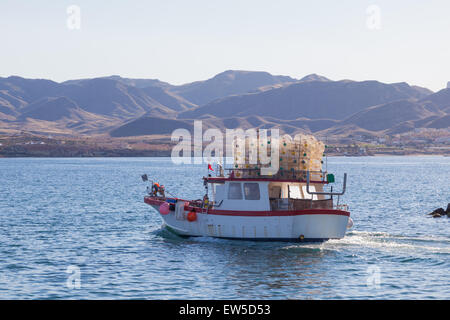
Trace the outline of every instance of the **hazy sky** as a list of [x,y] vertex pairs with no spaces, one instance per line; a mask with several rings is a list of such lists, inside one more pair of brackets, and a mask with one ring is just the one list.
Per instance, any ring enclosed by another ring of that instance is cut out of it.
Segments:
[[[364,80],[373,79],[385,82],[406,82],[436,90],[443,88],[450,79],[450,1],[400,0],[375,1],[357,0],[326,1],[206,0],[115,1],[49,0],[32,1],[18,0],[0,0],[0,77],[16,75],[33,78],[45,78],[57,81],[79,78],[103,76],[115,74],[126,77],[155,78],[175,84],[207,79],[220,72],[230,69],[267,71],[273,74],[287,75],[298,78],[310,73],[317,73],[335,80],[345,79]],[[81,9],[79,29],[73,10],[68,15],[67,8],[74,4]]]

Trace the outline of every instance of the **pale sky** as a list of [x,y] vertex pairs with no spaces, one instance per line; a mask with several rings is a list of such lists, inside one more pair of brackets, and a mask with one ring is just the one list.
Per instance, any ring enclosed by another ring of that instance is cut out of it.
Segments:
[[[71,79],[115,75],[137,78],[155,78],[174,84],[207,79],[220,72],[231,69],[262,71],[299,78],[311,73],[323,75],[331,79],[376,80],[389,83],[403,81],[416,85],[424,86],[436,91],[445,87],[450,78],[450,0],[386,0],[381,1],[353,0],[329,1],[275,0],[271,1],[261,0],[162,0],[158,1],[118,0],[99,1],[67,0],[0,0],[0,77],[15,75],[31,78],[43,78],[59,81]],[[80,29],[67,9],[71,4],[80,7]]]

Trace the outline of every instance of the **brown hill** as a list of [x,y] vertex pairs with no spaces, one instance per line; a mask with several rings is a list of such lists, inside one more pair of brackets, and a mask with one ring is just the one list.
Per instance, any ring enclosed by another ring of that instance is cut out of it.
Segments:
[[44,98],[28,105],[28,106],[23,109],[23,113],[19,116],[18,120],[25,120],[26,118],[30,118],[49,121],[57,121],[65,118],[80,121],[87,121],[95,117],[95,115],[90,113],[83,110],[73,101],[65,97],[61,97],[57,98]]
[[299,82],[314,81],[331,81],[331,80],[323,76],[322,76],[315,74],[310,74],[300,79]]
[[[308,119],[286,120],[282,120],[270,118],[264,118],[256,116],[249,116],[247,117],[241,117],[219,118],[211,117],[202,121],[203,130],[210,128],[219,128],[223,133],[227,129],[266,129],[278,128],[281,133],[285,133],[292,134],[300,132],[316,132],[331,127],[339,121],[324,119],[314,120]],[[163,119],[146,116],[140,118],[129,122],[111,131],[110,134],[115,137],[139,136],[157,134],[171,134],[175,129],[182,128],[192,130],[194,122],[194,119]]]
[[229,70],[219,74],[208,80],[195,82],[175,87],[172,91],[192,102],[200,106],[217,99],[232,95],[236,95],[245,93],[256,90],[260,87],[296,81],[295,79],[285,76],[275,76],[265,72],[240,71],[234,70]]
[[2,92],[2,97],[10,102],[14,107],[19,108],[28,103],[30,103],[44,97],[51,96],[56,96],[60,85],[56,82],[50,80],[40,79],[27,79],[16,76],[12,76],[7,78],[0,78],[0,92]]
[[341,125],[345,125],[352,124],[364,129],[371,131],[380,131],[388,129],[406,121],[422,119],[432,116],[434,113],[430,111],[424,106],[417,102],[409,100],[400,100],[381,105],[370,107],[351,116],[343,121],[342,121]]
[[120,82],[114,80],[98,78],[86,81],[76,85],[64,85],[61,89],[61,95],[69,98],[76,102],[83,110],[93,113],[125,119],[135,118],[147,113],[151,113],[160,116],[166,116],[174,112],[170,108],[166,107],[147,95],[139,88],[128,86]]
[[[11,77],[7,78],[0,78],[0,113],[16,117],[21,114],[29,104],[36,103],[42,99],[58,97],[65,97],[76,103],[79,107],[87,112],[124,119],[136,118],[145,114],[151,114],[162,117],[171,116],[175,111],[184,110],[194,107],[195,105],[161,87],[153,87],[141,88],[128,85],[121,81],[105,78],[89,79],[69,81],[62,84],[47,80],[35,79],[26,79],[18,77]],[[34,114],[39,118],[43,115]]]
[[113,137],[118,137],[139,136],[143,135],[166,134],[171,134],[175,130],[179,128],[187,129],[192,132],[193,130],[193,121],[186,121],[170,119],[164,119],[148,116],[144,116],[134,120],[133,120],[111,131],[110,134]]
[[439,91],[435,93],[425,97],[420,100],[423,102],[429,102],[433,104],[442,110],[444,110],[448,112],[450,105],[450,88],[446,88]]
[[450,114],[446,114],[436,119],[433,119],[425,124],[423,127],[429,128],[442,129],[446,128],[450,128]]
[[[157,79],[146,79],[124,78],[117,75],[108,76],[104,77],[96,78],[95,79],[105,79],[117,81],[129,86],[135,86],[133,87],[143,88],[151,86],[153,87],[168,88],[173,87],[169,83],[163,82]],[[94,78],[85,78],[87,79],[83,79],[69,80],[62,83],[64,84],[81,84],[87,81],[93,80]]]
[[235,71],[226,71],[210,79],[180,86],[176,86],[154,79],[133,79],[114,76],[100,78],[72,80],[60,83],[42,79],[26,79],[18,77],[0,78],[0,123],[2,131],[55,132],[74,135],[112,132],[112,136],[167,134],[178,128],[192,129],[194,119],[203,119],[204,128],[216,127],[222,130],[236,128],[279,128],[283,133],[310,132],[321,135],[370,134],[388,134],[411,131],[417,128],[447,128],[450,109],[450,88],[434,93],[427,89],[402,83],[387,84],[374,81],[333,81],[313,73],[298,80],[289,77],[275,76],[265,72]]
[[283,119],[294,119],[302,117],[312,119],[330,119],[341,120],[368,107],[402,99],[416,98],[417,92],[412,87],[396,84],[392,85],[373,81],[367,81],[359,82],[345,80],[341,81],[308,81],[296,83],[266,91],[229,97],[214,101],[204,106],[178,114],[180,119],[204,118],[210,116],[222,118],[237,116],[243,117],[253,115]]
[[177,111],[183,111],[195,108],[198,106],[190,102],[177,94],[172,92],[168,89],[155,86],[150,86],[141,89],[143,92],[156,101],[172,110]]

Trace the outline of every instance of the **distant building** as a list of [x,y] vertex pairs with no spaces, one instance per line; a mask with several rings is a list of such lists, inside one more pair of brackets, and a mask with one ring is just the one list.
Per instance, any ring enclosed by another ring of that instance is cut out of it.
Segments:
[[450,80],[447,84],[447,88],[450,88]]

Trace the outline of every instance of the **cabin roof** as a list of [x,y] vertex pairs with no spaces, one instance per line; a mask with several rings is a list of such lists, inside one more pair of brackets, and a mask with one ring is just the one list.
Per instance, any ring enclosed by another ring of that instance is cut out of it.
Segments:
[[[306,180],[302,179],[283,179],[276,177],[278,178],[268,178],[264,177],[260,178],[251,178],[247,177],[243,178],[239,177],[203,177],[203,179],[207,181],[209,183],[223,183],[227,181],[235,181],[242,182],[246,181],[265,182],[281,182],[302,183],[306,183]],[[326,181],[310,181],[311,184],[328,184],[328,182]]]

